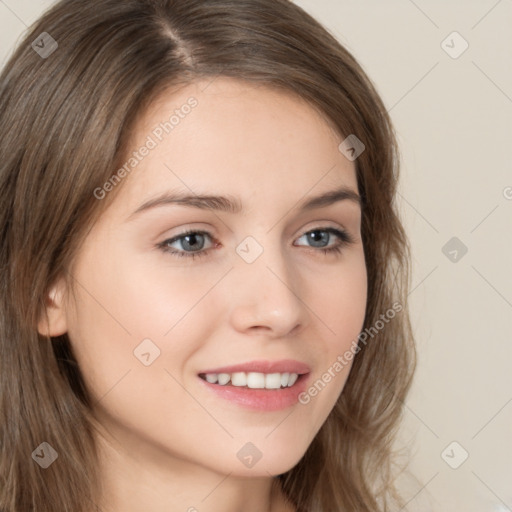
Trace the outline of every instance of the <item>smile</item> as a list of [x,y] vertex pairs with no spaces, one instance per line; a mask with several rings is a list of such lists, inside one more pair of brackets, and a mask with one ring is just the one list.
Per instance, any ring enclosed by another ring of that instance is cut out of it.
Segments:
[[298,373],[270,373],[248,372],[236,372],[232,373],[211,373],[198,375],[203,379],[212,384],[217,384],[224,386],[229,385],[237,387],[246,387],[252,389],[276,389],[290,387],[294,385],[298,377]]

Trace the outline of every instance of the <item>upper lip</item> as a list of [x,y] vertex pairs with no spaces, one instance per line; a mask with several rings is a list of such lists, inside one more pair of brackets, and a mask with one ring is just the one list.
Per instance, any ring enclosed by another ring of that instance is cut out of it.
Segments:
[[305,374],[310,372],[310,367],[306,364],[295,360],[287,359],[273,361],[265,360],[257,360],[234,365],[204,370],[199,374],[226,373],[231,374],[237,372],[278,373],[288,373]]

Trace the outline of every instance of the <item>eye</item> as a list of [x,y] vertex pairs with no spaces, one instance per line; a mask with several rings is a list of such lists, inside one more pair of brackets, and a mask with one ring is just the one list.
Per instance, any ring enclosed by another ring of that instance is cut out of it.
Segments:
[[[213,236],[207,231],[190,230],[157,244],[157,248],[176,257],[183,257],[194,258],[206,256],[212,247],[203,250],[205,237],[214,240]],[[354,239],[347,231],[329,227],[323,228],[316,228],[305,233],[298,239],[306,237],[308,242],[313,244],[312,249],[327,254],[333,254],[340,253],[342,248],[354,243]],[[337,242],[330,247],[326,247],[333,234],[337,238]],[[177,243],[181,244],[183,250],[177,250],[171,246]]]
[[[325,254],[333,254],[340,253],[342,249],[350,244],[354,243],[354,239],[352,237],[347,231],[329,227],[323,228],[316,228],[304,234],[300,238],[306,237],[308,241],[314,243],[313,248],[319,249]],[[335,245],[325,248],[325,244],[330,240],[332,235],[336,236],[338,240]]]
[[[170,239],[166,240],[157,245],[162,251],[178,257],[189,257],[194,258],[203,256],[207,254],[210,250],[202,250],[204,246],[204,237],[212,238],[211,234],[205,231],[190,230]],[[180,251],[170,248],[170,245],[178,243],[179,242],[185,250],[185,252]],[[192,249],[194,252],[186,252],[187,247]]]

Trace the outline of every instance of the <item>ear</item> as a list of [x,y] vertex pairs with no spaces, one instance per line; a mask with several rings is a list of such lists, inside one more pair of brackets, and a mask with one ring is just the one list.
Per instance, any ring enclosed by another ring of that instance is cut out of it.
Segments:
[[60,336],[68,331],[65,300],[66,285],[65,280],[61,277],[51,289],[45,299],[45,309],[42,313],[38,323],[38,332],[44,336]]

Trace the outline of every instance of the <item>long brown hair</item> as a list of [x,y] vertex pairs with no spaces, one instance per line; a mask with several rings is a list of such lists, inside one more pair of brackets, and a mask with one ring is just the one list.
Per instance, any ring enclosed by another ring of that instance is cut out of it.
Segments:
[[[39,335],[36,326],[46,307],[49,289],[61,275],[73,284],[69,268],[88,229],[116,193],[99,202],[93,191],[109,180],[123,160],[123,151],[135,122],[159,93],[171,86],[200,78],[221,75],[255,82],[299,95],[320,111],[343,138],[354,133],[366,146],[356,161],[359,192],[363,200],[362,234],[368,275],[368,296],[364,330],[372,336],[360,337],[351,372],[336,405],[299,463],[276,479],[299,512],[387,511],[397,497],[393,482],[393,442],[415,366],[413,337],[406,303],[410,269],[410,247],[394,204],[398,177],[398,150],[390,119],[376,89],[352,55],[312,17],[288,0],[62,0],[45,13],[29,30],[0,74],[0,286],[0,509],[4,512],[59,510],[73,512],[91,511],[99,488],[95,479],[97,460],[91,404],[66,334],[55,338]],[[60,462],[42,470],[30,454],[45,441],[57,451]],[[393,304],[400,304],[399,312],[381,328],[377,327]]]

